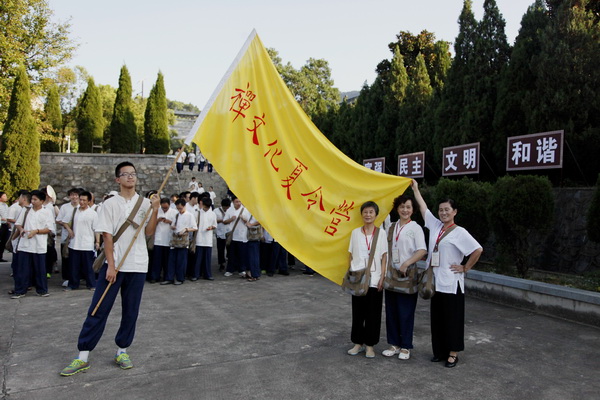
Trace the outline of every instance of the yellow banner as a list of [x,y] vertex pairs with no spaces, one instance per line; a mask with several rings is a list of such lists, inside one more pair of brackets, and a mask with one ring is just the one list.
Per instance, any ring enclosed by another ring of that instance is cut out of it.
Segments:
[[284,247],[301,261],[339,285],[348,266],[348,249],[351,230],[362,225],[360,205],[369,200],[375,201],[381,208],[376,224],[379,226],[391,210],[393,198],[403,193],[410,183],[409,179],[372,171],[356,163],[341,152],[318,130],[297,102],[281,78],[257,35],[253,32],[191,130],[187,143],[193,140],[249,211]]

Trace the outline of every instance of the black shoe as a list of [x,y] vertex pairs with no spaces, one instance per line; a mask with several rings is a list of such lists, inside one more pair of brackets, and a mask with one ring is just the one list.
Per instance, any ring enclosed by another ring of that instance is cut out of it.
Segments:
[[211,281],[215,279],[212,277],[205,277],[202,279],[206,280],[210,280]]
[[190,279],[192,281],[196,281],[199,279],[195,277]]
[[312,276],[316,273],[312,272],[304,271],[303,273],[304,275],[308,275]]
[[154,284],[156,283],[156,280],[150,280],[149,283]]
[[8,262],[8,261],[4,259],[0,259],[0,262]]
[[434,356],[429,360],[432,362],[439,362],[444,361],[444,359],[440,357]]
[[160,285],[166,285],[173,284],[173,282],[171,281],[166,280],[166,281],[161,282]]
[[290,275],[289,272],[285,271],[279,271],[278,274],[286,276],[289,276]]
[[448,358],[454,360],[451,362],[446,360],[445,367],[450,368],[452,368],[456,366],[459,360],[458,356],[457,355],[455,356],[449,355]]

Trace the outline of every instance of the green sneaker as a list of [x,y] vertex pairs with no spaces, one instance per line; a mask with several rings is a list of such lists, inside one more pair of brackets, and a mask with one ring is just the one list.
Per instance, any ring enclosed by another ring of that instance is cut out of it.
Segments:
[[115,357],[115,361],[119,366],[122,369],[128,369],[133,368],[133,364],[129,357],[130,356],[126,353],[121,353],[121,354]]
[[84,362],[83,360],[79,359],[74,359],[69,366],[68,366],[61,371],[60,375],[63,376],[71,376],[79,372],[85,371],[86,370],[90,368],[90,366],[89,362]]

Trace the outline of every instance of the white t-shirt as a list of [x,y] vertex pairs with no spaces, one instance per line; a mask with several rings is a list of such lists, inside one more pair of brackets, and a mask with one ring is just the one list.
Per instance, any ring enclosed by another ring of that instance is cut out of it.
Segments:
[[197,205],[190,205],[192,204],[188,202],[187,204],[186,202],[186,211],[190,212],[191,214],[196,215],[196,213],[199,208],[200,207],[196,204]]
[[6,219],[8,218],[8,212],[9,206],[4,202],[0,202],[0,225],[7,223]]
[[189,152],[188,158],[188,162],[191,164],[195,163],[196,156],[195,153],[191,152],[190,154]]
[[194,181],[190,181],[190,183],[188,185],[188,190],[191,192],[198,192],[198,182]]
[[[390,261],[396,269],[399,269],[402,263],[413,256],[417,250],[427,250],[423,230],[415,221],[411,221],[403,226],[400,226],[400,220],[396,223],[391,225],[389,229],[393,228],[392,235],[392,254],[388,255]],[[399,260],[398,264],[393,263],[394,258]]]
[[197,229],[196,217],[188,211],[184,211],[184,213],[182,214],[178,212],[175,216],[171,225],[171,226],[177,228],[172,232],[177,233],[182,233],[186,229]]
[[168,222],[161,221],[157,223],[157,225],[154,237],[154,245],[169,247],[170,241],[172,235],[171,224],[175,219],[178,212],[176,209],[169,208],[166,213],[159,207],[157,218],[165,218]]
[[185,151],[182,151],[179,157],[178,157],[176,162],[179,163],[183,163],[185,160],[187,155]]
[[238,242],[247,243],[247,228],[246,224],[242,219],[243,217],[246,221],[250,221],[251,215],[247,209],[242,205],[237,211],[232,205],[227,211],[226,215],[224,219],[226,220],[232,217],[236,218],[229,224],[233,230],[236,220],[241,211],[243,210],[242,216],[238,222],[236,227],[232,235],[232,240]]
[[198,193],[204,193],[206,191],[204,187],[199,184],[198,187]]
[[23,225],[23,221],[25,213],[25,208],[18,218],[15,225],[23,226],[25,234],[19,241],[17,250],[30,253],[41,254],[45,254],[47,251],[47,234],[36,234],[30,239],[27,238],[27,233],[37,229],[50,229],[53,233],[55,228],[54,219],[52,213],[43,207],[36,211],[32,207],[30,210],[25,221],[25,225]]
[[[464,279],[464,273],[454,273],[450,268],[451,265],[460,265],[465,257],[482,247],[463,227],[457,227],[438,243],[438,248],[441,266],[432,268],[434,270],[436,291],[451,294],[456,294],[459,282],[463,293],[465,292]],[[427,209],[425,217],[425,226],[430,230],[429,247],[427,265],[429,265],[434,247],[439,234],[444,224]]]
[[95,229],[98,222],[98,214],[89,207],[83,211],[79,207],[76,213],[74,219],[73,231],[75,236],[71,240],[68,247],[74,250],[85,251],[93,251],[95,242]]
[[[9,206],[7,219],[16,220],[22,208],[17,202],[14,202],[10,207]],[[9,225],[11,228],[14,226],[14,222]]]
[[[108,199],[104,202],[98,216],[98,224],[96,228],[96,233],[109,233],[114,236],[133,210],[139,196],[136,192],[132,199],[127,200],[119,194]],[[146,273],[148,268],[148,253],[144,230],[138,236],[127,257],[121,267],[120,272],[133,272]],[[113,254],[116,268],[118,266],[126,250],[133,239],[136,230],[131,224],[123,233],[119,239],[114,245],[114,249]],[[151,207],[150,200],[145,198],[133,220],[140,225],[147,212],[152,212]],[[146,218],[146,226],[149,221],[150,217]]]
[[216,193],[213,191],[209,191],[210,198],[213,203],[214,206],[214,202],[216,198]]
[[[226,233],[230,231],[233,225],[231,223],[229,224],[225,224],[221,222],[217,222],[216,234],[217,238],[222,239],[226,239]],[[216,218],[221,220],[225,220],[226,211],[225,211],[220,207],[214,209],[214,212],[216,216]]]
[[199,230],[196,239],[196,245],[204,247],[212,247],[213,243],[213,234],[214,230],[206,230],[210,227],[213,227],[213,229],[217,227],[217,219],[216,215],[213,211],[209,209],[208,211],[201,210]]
[[269,244],[274,242],[274,239],[268,231],[263,227],[262,233],[263,232],[264,243],[268,243]]
[[[348,252],[352,253],[352,259],[350,267],[352,271],[357,271],[367,268],[370,252],[369,248],[372,250],[375,243],[373,243],[375,232],[368,236],[363,233],[363,227],[353,229]],[[372,265],[371,266],[371,272],[370,287],[377,288],[382,272],[382,266],[381,264],[383,255],[387,253],[387,239],[384,231],[377,227],[380,232],[378,238]]]
[[[58,216],[56,218],[56,222],[71,223],[72,221],[74,206],[70,203],[66,203],[61,206]],[[61,236],[61,243],[65,243],[68,236],[68,231],[63,226]]]

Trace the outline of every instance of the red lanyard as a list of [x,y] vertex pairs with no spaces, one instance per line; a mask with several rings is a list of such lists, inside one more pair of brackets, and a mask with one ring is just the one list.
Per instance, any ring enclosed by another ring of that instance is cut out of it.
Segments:
[[441,238],[447,229],[448,229],[454,225],[455,225],[454,223],[452,224],[446,228],[442,228],[439,233],[434,247],[434,251],[436,251],[438,247],[439,241],[440,243]]
[[365,236],[365,239],[368,251],[370,252],[371,246],[374,236],[375,232],[377,228],[375,227],[371,236],[371,242],[368,241],[367,235],[365,230],[363,226],[362,231]]
[[405,226],[411,222],[410,218],[407,223],[401,226],[399,230],[398,231],[399,222],[397,223],[396,228],[397,233],[395,237],[395,239],[396,243],[399,239],[400,234],[402,230],[403,230]]

